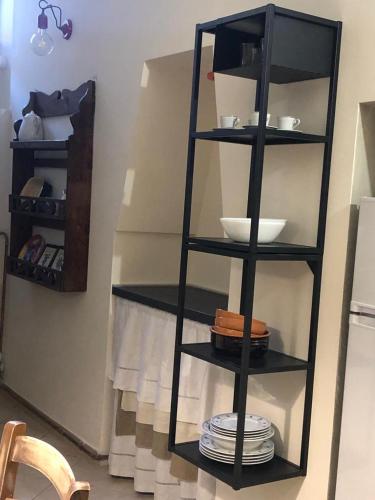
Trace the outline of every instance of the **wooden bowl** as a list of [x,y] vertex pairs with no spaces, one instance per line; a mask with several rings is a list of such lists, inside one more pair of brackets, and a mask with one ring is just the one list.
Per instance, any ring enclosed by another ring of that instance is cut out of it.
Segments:
[[[230,330],[235,330],[243,332],[244,328],[244,317],[242,315],[219,309],[217,309],[216,314],[215,322],[215,326],[216,326]],[[266,323],[255,319],[253,319],[251,329],[252,334],[257,335],[262,335],[267,332],[267,327]]]
[[[215,333],[219,335],[230,337],[239,338],[243,338],[243,331],[234,330],[223,328],[219,326],[216,325],[211,327],[211,330]],[[253,334],[255,333],[251,332],[251,338],[255,340],[256,339],[262,339],[270,337],[270,333],[266,331],[266,332],[261,335]]]

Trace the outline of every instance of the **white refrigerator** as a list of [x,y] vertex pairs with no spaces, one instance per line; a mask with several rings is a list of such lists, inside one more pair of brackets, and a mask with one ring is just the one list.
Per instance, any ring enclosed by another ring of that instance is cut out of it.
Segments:
[[336,500],[375,500],[375,494],[375,198],[362,198],[360,206],[359,221],[352,296],[345,378],[343,408],[336,489]]

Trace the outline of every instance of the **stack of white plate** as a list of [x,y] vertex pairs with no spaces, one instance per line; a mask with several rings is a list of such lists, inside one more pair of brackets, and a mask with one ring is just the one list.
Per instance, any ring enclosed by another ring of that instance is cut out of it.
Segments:
[[[237,429],[237,413],[231,413],[214,416],[209,420],[203,423],[202,430],[202,434],[199,445],[200,451],[203,455],[211,459],[224,463],[234,464]],[[270,461],[274,456],[274,442],[270,439],[274,436],[274,431],[269,420],[260,416],[247,414],[245,417],[245,422],[244,441],[242,463],[245,465],[252,465],[264,463]]]

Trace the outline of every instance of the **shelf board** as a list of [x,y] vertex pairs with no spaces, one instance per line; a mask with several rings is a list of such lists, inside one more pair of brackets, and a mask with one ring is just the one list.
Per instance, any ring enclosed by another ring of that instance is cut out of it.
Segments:
[[[256,255],[258,260],[287,260],[312,261],[321,259],[322,253],[318,248],[308,246],[275,242],[268,244],[262,244],[258,245]],[[218,238],[190,237],[188,241],[190,250],[216,254],[239,258],[247,258],[249,251],[249,245],[246,243],[235,242],[228,238]]]
[[[295,68],[289,68],[281,65],[271,64],[270,71],[270,82],[277,84],[285,84],[329,77],[329,73],[317,73]],[[261,76],[262,66],[261,64],[254,64],[250,66],[240,66],[231,68],[227,68],[220,70],[216,68],[214,72],[233,76],[256,80],[259,80]]]
[[[247,145],[251,145],[255,143],[257,139],[259,128],[257,127],[250,127],[246,129],[229,129],[193,132],[192,137],[196,139],[224,142]],[[292,131],[286,131],[267,128],[266,131],[266,145],[273,145],[294,144],[325,143],[327,139],[325,136]]]
[[10,147],[13,149],[22,150],[67,150],[69,145],[69,140],[51,140],[29,141],[21,141],[15,140],[10,143]]
[[[249,375],[292,371],[301,371],[309,369],[309,363],[299,359],[270,349],[262,358],[258,358],[250,357],[250,365],[247,371]],[[211,343],[196,343],[192,344],[183,344],[180,348],[181,352],[234,372],[239,374],[241,370],[241,358],[238,356],[224,354],[214,348]]]
[[63,169],[67,169],[69,164],[67,157],[65,158],[34,158],[33,163],[34,168],[44,168]]
[[[259,22],[266,12],[266,7],[264,6],[234,14],[204,23],[198,25],[200,30],[208,33],[215,34],[217,29],[223,26],[223,25],[231,28],[231,29],[240,31],[244,33],[254,34],[260,36],[264,36],[264,30]],[[281,7],[275,6],[275,14],[282,15],[297,19],[304,20],[312,23],[330,27],[337,28],[338,21],[336,21],[288,9]],[[262,21],[263,26],[266,21]],[[254,26],[257,22],[258,27]]]
[[44,287],[57,291],[63,291],[63,271],[58,271],[33,264],[20,259],[10,256],[7,259],[7,273],[11,275]]
[[[16,195],[11,194],[9,197],[9,211],[10,213],[26,217],[32,218],[34,223],[39,220],[43,221],[46,224],[50,223],[53,228],[56,224],[60,227],[64,227],[65,217],[66,200],[63,200],[49,197],[35,197]],[[49,210],[53,213],[46,213],[46,210]]]
[[[178,293],[179,289],[178,285],[116,285],[112,287],[113,294],[124,299],[132,301],[157,309],[162,310],[171,314],[177,315],[178,297]],[[187,319],[208,325],[212,325],[214,321],[217,308],[224,309],[228,309],[228,295],[188,285],[186,289],[184,316]]]
[[211,460],[203,456],[199,451],[199,442],[195,441],[187,443],[177,444],[171,449],[172,452],[213,476],[219,480],[229,485],[236,490],[243,488],[297,477],[304,476],[303,472],[299,466],[291,463],[279,456],[275,456],[270,462],[263,464],[247,466],[243,466],[241,479],[236,483],[233,473],[234,471],[234,466],[229,464],[225,464]]
[[[61,231],[65,231],[66,229],[66,221],[64,220],[54,219],[39,217],[30,217],[30,221],[32,226],[43,227],[51,229],[53,229]],[[14,215],[19,215],[24,218],[24,215],[16,214]]]

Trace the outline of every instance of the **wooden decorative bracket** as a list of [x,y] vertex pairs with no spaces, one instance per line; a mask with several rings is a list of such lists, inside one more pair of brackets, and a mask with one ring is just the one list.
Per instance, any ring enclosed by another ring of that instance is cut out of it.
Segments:
[[[82,114],[86,114],[90,122],[93,123],[93,116],[95,108],[95,82],[91,80],[81,85],[75,90],[71,90],[65,89],[61,91],[56,91],[49,95],[42,92],[31,92],[29,102],[22,112],[23,117],[32,111],[42,118],[65,116],[70,116],[74,131],[79,127]],[[13,126],[18,140],[20,126],[23,120],[17,120]],[[82,113],[84,111],[87,113]]]

